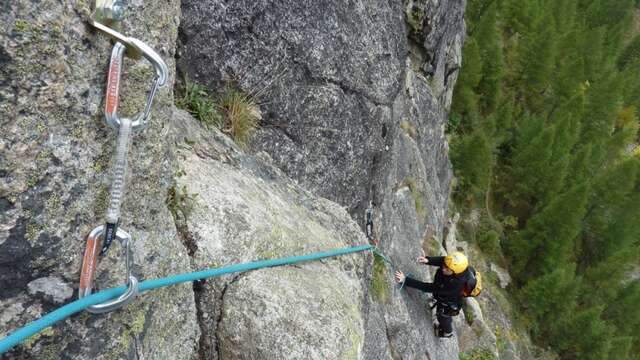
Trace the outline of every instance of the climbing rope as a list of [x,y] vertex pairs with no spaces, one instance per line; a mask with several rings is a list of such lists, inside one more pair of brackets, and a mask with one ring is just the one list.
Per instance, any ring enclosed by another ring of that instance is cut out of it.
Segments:
[[[253,262],[236,264],[218,268],[214,268],[196,272],[180,274],[158,279],[147,280],[139,284],[138,291],[143,292],[163,287],[234,273],[244,272],[264,268],[281,266],[317,260],[371,250],[373,246],[369,244],[312,253],[305,255],[257,261]],[[76,313],[88,308],[116,298],[126,293],[128,287],[122,286],[116,288],[112,288],[89,295],[66,305],[34,321],[15,331],[0,341],[0,354],[4,353],[31,336],[56,323],[67,318]]]
[[[109,203],[106,213],[105,225],[96,227],[87,235],[80,279],[79,298],[81,299],[91,294],[95,272],[101,257],[106,254],[113,241],[117,239],[122,245],[126,261],[127,283],[127,290],[116,299],[102,304],[96,304],[85,308],[91,313],[102,313],[114,310],[132,301],[139,294],[138,281],[131,271],[132,265],[131,236],[125,231],[118,228],[121,220],[121,205],[124,199],[127,170],[127,159],[132,132],[144,128],[148,121],[153,101],[158,88],[167,84],[168,68],[160,56],[146,44],[139,40],[125,36],[99,21],[112,25],[122,20],[124,12],[123,2],[119,0],[97,0],[95,10],[89,23],[99,30],[116,40],[110,59],[104,111],[106,122],[117,131],[116,149]],[[133,58],[143,57],[151,63],[156,74],[143,111],[131,118],[119,116],[118,112],[120,85],[124,53],[129,48],[128,55]]]

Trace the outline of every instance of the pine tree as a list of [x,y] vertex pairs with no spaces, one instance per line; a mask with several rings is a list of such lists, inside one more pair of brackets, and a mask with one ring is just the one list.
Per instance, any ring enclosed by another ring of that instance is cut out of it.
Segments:
[[552,16],[546,10],[535,20],[532,29],[525,34],[518,51],[519,55],[519,70],[522,81],[521,88],[530,110],[537,111],[543,110],[544,104],[544,92],[548,90],[554,69],[556,50],[557,35],[555,31],[555,24]]
[[533,335],[539,338],[544,338],[553,334],[556,330],[551,326],[561,322],[562,318],[574,310],[580,286],[580,280],[574,276],[575,267],[569,264],[559,264],[553,271],[531,280],[520,290],[519,295],[520,302],[525,306],[527,316],[532,319],[531,328]]
[[600,318],[603,310],[603,306],[597,306],[585,310],[581,310],[570,313],[569,319],[562,322],[557,332],[557,336],[551,337],[551,343],[559,350],[560,354],[563,359],[597,360],[606,359],[610,352],[611,348],[611,339],[613,332],[613,328]]
[[[601,260],[606,256],[613,253],[612,249],[616,249],[619,241],[628,242],[628,239],[612,239],[606,235],[608,231],[615,231],[619,234],[623,233],[616,230],[617,224],[625,224],[627,206],[632,209],[636,205],[627,201],[630,197],[635,197],[636,182],[638,171],[638,165],[636,159],[629,159],[616,165],[595,180],[592,195],[588,205],[589,209],[584,221],[583,227],[581,261],[581,267],[584,268]],[[639,226],[632,226],[631,229],[637,230]],[[636,236],[633,232],[630,236]]]
[[618,113],[614,125],[613,132],[605,145],[605,157],[603,161],[606,163],[613,163],[624,156],[628,151],[629,147],[635,144],[638,139],[639,124],[636,115],[635,107],[631,106],[628,106],[621,109]]
[[621,248],[611,255],[603,258],[599,263],[593,265],[586,269],[584,279],[584,292],[590,295],[581,300],[581,304],[593,306],[599,304],[605,304],[615,298],[624,286],[624,281],[628,277],[629,271],[638,260],[638,250],[629,247]]
[[474,89],[477,87],[482,77],[482,64],[479,49],[475,39],[471,37],[465,42],[464,51],[464,55],[461,71],[455,87],[452,105],[452,112],[461,118],[461,127],[459,131],[465,131],[470,132],[473,128],[473,124],[477,122],[479,117],[478,102],[477,96]]
[[511,162],[511,168],[509,181],[513,187],[511,199],[516,208],[526,209],[525,212],[529,211],[536,205],[538,200],[544,197],[545,187],[545,180],[548,174],[549,166],[553,153],[553,146],[555,131],[553,127],[545,127],[542,119],[530,116],[528,121],[524,124],[518,138],[514,151],[515,155]]
[[564,188],[567,189],[579,184],[583,184],[590,183],[591,177],[592,179],[591,164],[592,154],[590,145],[586,145],[579,148],[573,157],[570,163],[568,173],[572,175],[566,178]]
[[612,73],[604,75],[590,86],[587,96],[586,105],[581,130],[580,144],[589,144],[592,148],[592,166],[599,167],[605,152],[604,146],[614,128],[615,120],[620,108],[621,96],[620,80],[617,74]]
[[502,70],[503,66],[502,59],[503,58],[501,44],[500,34],[496,24],[497,22],[497,7],[494,1],[488,7],[479,20],[477,25],[474,30],[473,36],[477,39],[482,63],[482,76],[478,86],[478,93],[480,97],[481,108],[484,114],[492,113],[496,109],[500,96],[500,87],[502,76]]
[[487,188],[491,168],[493,161],[491,144],[484,133],[480,130],[476,130],[468,135],[463,135],[456,141],[451,144],[451,155],[452,161],[456,163],[456,173],[459,183],[459,191],[472,193],[475,197],[481,198]]
[[538,11],[537,1],[533,0],[503,0],[500,7],[501,17],[504,23],[504,26],[508,32],[513,34],[516,33],[522,34],[526,32],[530,31],[534,19],[537,15]]
[[629,336],[616,336],[611,339],[611,343],[609,355],[606,359],[612,359],[631,360],[636,359],[636,354],[631,354],[631,349],[633,342],[633,337]]
[[533,278],[552,271],[560,264],[571,262],[576,239],[580,232],[589,191],[589,187],[585,185],[578,185],[568,191],[559,195],[551,200],[546,206],[532,216],[526,224],[525,228],[507,248],[509,250],[512,263],[512,270],[521,283]]
[[627,284],[619,293],[617,297],[608,301],[604,316],[609,322],[615,325],[617,334],[623,336],[631,336],[633,339],[632,348],[630,353],[637,355],[640,351],[640,337],[637,336],[640,334],[640,309],[637,304],[640,304],[640,279]]
[[622,69],[628,65],[636,61],[640,60],[640,35],[636,35],[629,44],[627,44],[623,51],[620,54],[617,59],[616,63],[619,69]]

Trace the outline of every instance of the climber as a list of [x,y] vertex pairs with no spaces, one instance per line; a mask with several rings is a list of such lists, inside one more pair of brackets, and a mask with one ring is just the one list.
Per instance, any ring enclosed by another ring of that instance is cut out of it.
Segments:
[[432,293],[436,302],[436,312],[438,324],[434,324],[436,336],[446,338],[452,337],[453,333],[452,322],[452,316],[458,315],[462,305],[463,293],[468,282],[468,258],[462,253],[457,251],[445,256],[426,257],[424,253],[416,259],[419,264],[425,264],[439,267],[435,275],[433,283],[422,282],[406,276],[402,271],[395,271],[396,280],[400,283],[404,282],[406,286],[418,289],[427,292]]

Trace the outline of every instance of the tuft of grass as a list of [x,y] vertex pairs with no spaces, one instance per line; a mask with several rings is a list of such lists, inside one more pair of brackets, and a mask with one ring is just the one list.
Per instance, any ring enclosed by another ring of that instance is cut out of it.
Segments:
[[382,302],[386,302],[388,298],[388,285],[386,279],[386,264],[381,256],[375,253],[374,254],[373,274],[372,281],[372,288],[375,298]]
[[410,137],[415,140],[416,138],[417,132],[416,127],[412,125],[409,121],[403,119],[400,123],[400,128]]
[[250,96],[233,87],[228,87],[220,99],[220,107],[223,114],[223,126],[222,131],[230,135],[238,145],[245,146],[249,138],[255,131],[258,127],[262,116],[259,106],[253,100]]
[[176,101],[176,105],[180,108],[186,110],[208,128],[213,127],[220,128],[222,124],[222,117],[215,102],[208,92],[206,87],[197,83],[191,83],[185,79],[184,95]]
[[232,137],[237,144],[244,147],[253,133],[258,128],[262,115],[259,107],[251,96],[232,86],[227,86],[223,91],[219,97],[215,98],[211,96],[205,86],[185,80],[184,95],[176,101],[176,105],[190,113],[208,128],[215,127]]

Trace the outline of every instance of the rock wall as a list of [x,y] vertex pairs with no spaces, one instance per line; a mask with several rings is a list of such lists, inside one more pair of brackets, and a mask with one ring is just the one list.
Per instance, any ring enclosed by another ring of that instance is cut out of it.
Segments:
[[[168,62],[174,82],[174,54],[183,74],[215,90],[227,82],[234,82],[260,102],[264,121],[246,154],[221,133],[204,128],[185,112],[174,109],[171,85],[157,96],[149,128],[134,136],[129,162],[130,174],[121,227],[134,235],[135,273],[143,279],[263,258],[279,257],[363,243],[362,212],[370,200],[375,203],[375,231],[382,249],[397,267],[426,280],[431,275],[412,261],[421,250],[442,251],[436,239],[443,235],[451,173],[443,127],[460,58],[464,1],[312,1],[171,1],[127,3],[123,32],[147,42]],[[0,4],[0,126],[0,336],[75,298],[86,233],[103,221],[116,134],[103,121],[102,104],[111,43],[85,23],[89,11],[85,2],[20,1]],[[425,294],[396,289],[389,265],[382,278],[373,279],[373,256],[363,254],[219,278],[147,293],[122,310],[98,317],[83,313],[51,328],[11,351],[6,357],[24,359],[68,358],[247,359],[261,358],[374,359],[393,358],[458,359],[458,342],[433,338]],[[131,115],[144,102],[152,71],[146,63],[125,61],[122,113]],[[122,283],[125,271],[117,244],[102,262],[98,282],[102,288]],[[372,281],[382,281],[388,295],[380,299],[371,292]]]
[[[0,336],[76,298],[85,237],[90,230],[104,222],[115,139],[114,131],[105,123],[102,107],[108,64],[112,43],[87,25],[88,3],[71,1],[4,1],[0,7],[0,127]],[[98,317],[83,313],[46,330],[5,356],[12,359],[78,359],[133,358],[142,354],[148,358],[190,359],[199,336],[193,291],[186,285],[165,289],[149,295],[120,311]],[[184,247],[177,237],[173,219],[165,203],[167,189],[173,178],[170,144],[164,140],[173,115],[173,93],[169,85],[156,98],[149,128],[134,136],[129,160],[130,180],[123,206],[121,227],[132,234],[136,275],[145,279],[191,270],[190,262]],[[129,3],[123,25],[124,33],[144,40],[161,55],[172,69],[180,10],[178,1]],[[121,113],[129,115],[142,108],[153,76],[153,69],[143,61],[127,61],[124,65]],[[99,269],[98,283],[104,288],[124,283],[124,264],[119,246],[114,244]]]
[[[464,1],[353,2],[349,1],[206,1],[183,1],[177,66],[188,79],[207,85],[214,92],[229,82],[237,84],[261,104],[264,119],[250,146],[252,154],[267,153],[277,167],[309,191],[342,204],[361,226],[363,211],[371,200],[375,205],[375,230],[382,250],[402,269],[424,279],[431,278],[426,269],[416,267],[414,260],[421,250],[441,249],[436,239],[442,238],[447,217],[447,199],[452,175],[447,153],[444,124],[460,62],[460,54],[464,31]],[[393,285],[391,266],[386,268],[382,286],[392,293],[384,301],[366,293],[364,304],[365,333],[363,359],[410,358],[453,359],[458,357],[457,342],[434,339],[425,296],[412,290],[400,292]]]

